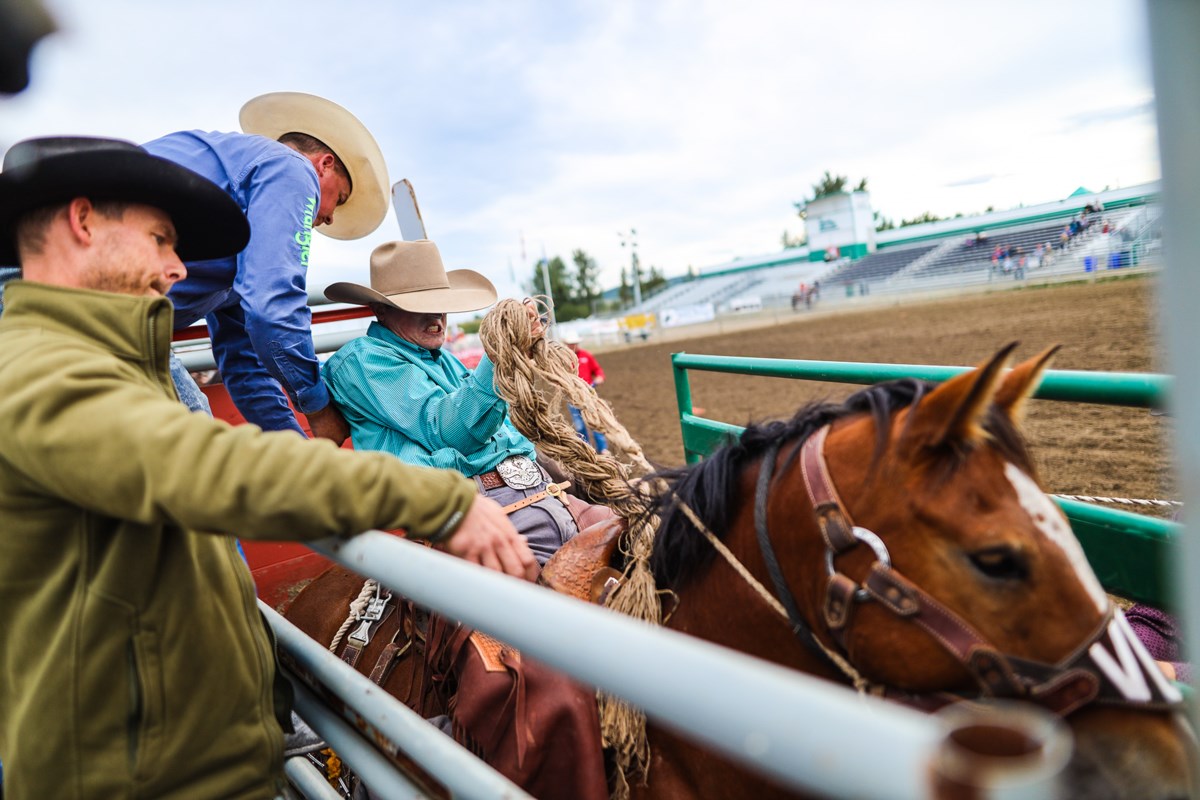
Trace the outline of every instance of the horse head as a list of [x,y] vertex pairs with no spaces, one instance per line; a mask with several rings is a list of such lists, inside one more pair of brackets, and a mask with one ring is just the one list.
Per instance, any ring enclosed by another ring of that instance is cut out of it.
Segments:
[[[673,493],[662,501],[663,522],[653,564],[679,598],[676,626],[719,641],[721,632],[704,628],[700,597],[728,597],[734,572],[717,565],[693,527],[698,523],[724,532],[724,543],[761,584],[755,591],[735,590],[764,619],[752,634],[747,618],[731,621],[728,607],[719,613],[744,649],[791,666],[845,681],[927,709],[966,698],[1007,698],[1037,703],[1065,717],[1076,735],[1076,754],[1070,769],[1072,796],[1127,798],[1187,798],[1194,736],[1181,719],[1180,695],[1159,671],[1103,589],[1061,511],[1044,493],[1018,427],[1026,400],[1032,395],[1056,348],[1006,370],[1012,344],[975,369],[937,386],[907,379],[859,391],[842,405],[809,406],[790,421],[749,427],[739,442],[674,478]],[[687,544],[681,505],[694,517]],[[738,498],[722,509],[717,497]]]

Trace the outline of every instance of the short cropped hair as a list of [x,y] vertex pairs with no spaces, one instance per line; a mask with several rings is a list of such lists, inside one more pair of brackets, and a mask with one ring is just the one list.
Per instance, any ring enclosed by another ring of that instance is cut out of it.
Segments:
[[[19,254],[32,255],[40,255],[44,250],[46,242],[46,234],[53,219],[67,207],[67,202],[35,209],[23,215],[18,221],[16,227],[16,241]],[[91,202],[95,211],[106,218],[120,220],[131,203],[126,201],[103,200]]]
[[334,157],[335,162],[334,166],[337,173],[346,179],[352,191],[353,187],[349,173],[340,157],[330,147],[320,140],[310,135],[298,132],[289,132],[279,136],[278,141],[295,149],[300,153],[308,155],[328,153]]

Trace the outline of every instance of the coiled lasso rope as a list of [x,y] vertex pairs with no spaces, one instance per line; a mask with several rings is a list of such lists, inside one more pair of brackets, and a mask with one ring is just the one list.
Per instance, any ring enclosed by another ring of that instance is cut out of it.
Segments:
[[[510,419],[542,454],[562,464],[592,501],[609,506],[628,526],[621,546],[628,561],[620,588],[611,595],[606,605],[613,610],[656,625],[661,624],[661,605],[657,586],[648,565],[659,520],[648,512],[651,498],[664,491],[660,481],[637,480],[652,470],[641,449],[616,418],[612,410],[577,373],[577,357],[566,345],[531,336],[529,315],[524,304],[514,299],[501,300],[483,319],[479,332],[482,345],[494,366],[495,392],[508,403]],[[636,773],[644,780],[650,763],[644,713],[603,692],[598,694],[603,742],[613,749],[618,768],[614,798],[628,797],[626,775]],[[562,413],[563,400],[580,409],[586,423],[608,436],[610,446],[631,462],[626,466],[610,455],[600,455],[579,437]],[[544,307],[544,298],[536,301]]]

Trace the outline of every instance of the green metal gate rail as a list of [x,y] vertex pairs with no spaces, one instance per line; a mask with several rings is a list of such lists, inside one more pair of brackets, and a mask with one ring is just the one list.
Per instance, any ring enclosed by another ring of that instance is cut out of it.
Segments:
[[[1176,538],[1181,527],[1176,523],[1115,509],[1101,508],[1077,501],[1055,498],[1068,518],[1102,584],[1113,594],[1163,607],[1172,607],[1175,599],[1170,590],[1168,559],[1179,556]],[[741,434],[742,427],[695,416],[688,370],[867,385],[907,377],[941,382],[973,368],[964,367],[811,361],[703,355],[675,353],[672,362],[684,450],[688,464],[696,462],[722,444]],[[1049,370],[1034,397],[1043,399],[1148,408],[1164,408],[1173,380],[1168,376],[1152,374]]]

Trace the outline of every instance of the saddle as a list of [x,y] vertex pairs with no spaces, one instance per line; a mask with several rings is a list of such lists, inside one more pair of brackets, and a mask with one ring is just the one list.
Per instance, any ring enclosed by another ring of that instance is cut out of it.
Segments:
[[[621,573],[610,565],[616,548],[626,525],[607,508],[602,506],[590,506],[586,513],[600,518],[587,527],[576,517],[581,532],[566,544],[545,564],[538,577],[537,582],[558,592],[588,602],[603,605],[611,591],[619,585]],[[593,513],[592,509],[601,509],[608,514]]]
[[[431,683],[443,692],[454,738],[536,797],[607,800],[609,793],[601,742],[598,711],[592,690],[488,635],[433,614],[430,625],[426,661]],[[601,603],[619,582],[620,573],[608,565],[625,525],[608,507],[589,504],[568,494],[580,533],[561,548],[543,567],[537,583],[581,600]]]
[[[528,792],[543,800],[608,800],[609,791],[594,691],[495,638],[414,606],[410,600],[381,590],[375,597],[389,601],[365,605],[335,652],[426,719],[448,715],[448,734]],[[617,584],[621,573],[608,566],[625,525],[608,509],[572,497],[571,510],[582,530],[547,562],[538,580],[539,584],[588,602],[601,602]],[[326,584],[344,599],[363,589],[361,576],[334,565],[303,591],[293,604],[293,609],[311,608],[319,596],[327,596]],[[437,784],[409,759],[402,758],[409,773],[438,796]]]

